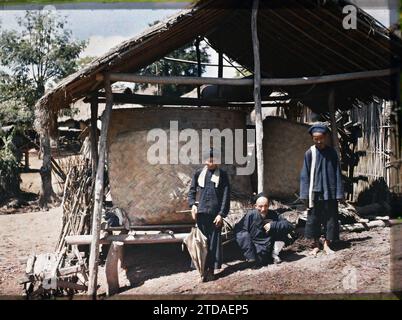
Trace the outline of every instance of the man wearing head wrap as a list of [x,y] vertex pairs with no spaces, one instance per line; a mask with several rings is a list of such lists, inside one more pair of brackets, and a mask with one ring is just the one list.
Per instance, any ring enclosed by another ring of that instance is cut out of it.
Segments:
[[[196,171],[192,179],[188,198],[190,207],[192,212],[192,216],[201,232],[206,236],[208,244],[208,251],[205,268],[205,274],[202,278],[203,281],[209,281],[214,279],[214,269],[220,269],[222,262],[221,230],[223,223],[223,218],[228,215],[230,204],[230,188],[228,176],[226,172],[218,166],[219,160],[219,153],[211,149],[207,156],[204,155],[205,165],[203,168]],[[199,202],[197,207],[196,203],[196,196],[198,191],[199,193]]]
[[294,228],[287,220],[281,217],[273,210],[269,210],[269,199],[260,193],[256,199],[255,208],[251,210],[236,224],[234,229],[236,241],[240,248],[246,260],[256,266],[266,265],[272,261],[275,263],[281,263],[279,253],[286,243],[288,244],[291,239],[287,235],[292,232]]
[[311,254],[316,255],[320,249],[321,226],[324,232],[324,238],[323,248],[326,254],[330,254],[334,253],[330,247],[331,242],[339,239],[338,204],[338,200],[344,200],[344,195],[343,186],[339,160],[337,153],[334,148],[328,146],[326,142],[328,138],[329,129],[325,124],[317,123],[310,127],[309,132],[312,137],[314,144],[305,154],[303,166],[300,177],[300,199],[306,200],[308,209],[307,220],[305,231],[306,238],[314,239],[314,247]]

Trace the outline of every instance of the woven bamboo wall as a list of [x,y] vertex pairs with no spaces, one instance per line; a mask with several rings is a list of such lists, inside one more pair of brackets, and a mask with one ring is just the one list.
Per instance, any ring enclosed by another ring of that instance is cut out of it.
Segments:
[[[202,108],[142,108],[137,109],[114,110],[112,114],[108,142],[108,158],[111,193],[114,204],[125,210],[132,225],[188,223],[192,221],[190,213],[175,213],[179,211],[189,209],[187,202],[188,191],[194,171],[202,165],[166,164],[150,164],[147,160],[147,151],[154,142],[147,142],[146,138],[149,130],[153,128],[160,128],[165,130],[169,138],[170,130],[170,121],[179,120],[179,129],[191,128],[196,130],[216,128],[220,130],[227,128],[245,129],[245,113],[238,111],[230,111],[222,109]],[[235,171],[235,165],[222,165],[228,173],[234,190],[241,193],[250,194],[251,189],[249,176],[236,176]],[[168,156],[170,150],[168,146]]]
[[300,173],[303,163],[304,155],[307,150],[312,144],[311,137],[308,133],[309,126],[304,124],[290,121],[282,118],[274,117],[267,117],[264,121],[264,136],[263,140],[264,158],[264,191],[271,197],[286,199],[295,200],[295,193],[299,195]]
[[402,182],[401,172],[399,140],[396,120],[393,116],[392,110],[394,106],[392,102],[381,100],[367,105],[362,105],[358,108],[352,109],[351,115],[353,120],[362,124],[362,137],[358,139],[357,150],[366,152],[366,155],[361,157],[357,166],[354,172],[354,176],[362,176],[367,178],[367,181],[361,180],[354,187],[354,201],[358,200],[365,204],[375,202],[389,201],[389,191],[397,193],[401,193],[402,189],[401,180]]

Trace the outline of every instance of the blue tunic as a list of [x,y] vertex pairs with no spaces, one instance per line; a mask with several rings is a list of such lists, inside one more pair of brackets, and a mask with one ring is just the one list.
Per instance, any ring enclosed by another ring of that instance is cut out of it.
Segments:
[[[344,192],[340,167],[339,160],[335,149],[327,145],[323,150],[316,148],[316,163],[313,190],[313,194],[319,194],[321,200],[333,200],[337,199],[340,200],[344,198]],[[305,154],[304,158],[304,162],[300,177],[300,199],[309,199],[310,173],[312,159],[312,152],[309,148]]]
[[230,203],[230,189],[228,176],[226,172],[219,168],[220,172],[220,176],[218,186],[216,189],[215,184],[211,179],[211,178],[215,170],[207,170],[205,177],[205,182],[203,188],[198,185],[198,179],[202,169],[196,171],[193,177],[188,197],[190,209],[195,204],[197,191],[200,191],[198,209],[198,213],[206,213],[215,216],[219,214],[223,217],[226,217],[229,211]]
[[[264,219],[257,209],[252,209],[235,225],[235,233],[236,241],[242,251],[245,258],[251,260],[255,260],[259,261],[262,260],[272,253],[273,245],[275,241],[286,241],[288,232],[289,233],[293,230],[293,226],[285,219],[281,218],[274,210],[268,210],[267,216]],[[265,231],[264,226],[267,222],[271,222],[271,227],[268,233]]]
[[195,173],[192,180],[188,197],[189,206],[191,207],[195,204],[196,200],[197,191],[199,191],[199,199],[197,221],[196,219],[197,225],[201,232],[206,236],[208,244],[208,252],[205,265],[206,269],[221,269],[222,260],[221,227],[216,227],[213,221],[218,214],[225,218],[229,212],[230,204],[230,189],[228,175],[224,170],[220,169],[220,177],[217,189],[211,178],[215,170],[207,170],[205,177],[204,187],[199,186],[198,179],[202,169],[198,169]]

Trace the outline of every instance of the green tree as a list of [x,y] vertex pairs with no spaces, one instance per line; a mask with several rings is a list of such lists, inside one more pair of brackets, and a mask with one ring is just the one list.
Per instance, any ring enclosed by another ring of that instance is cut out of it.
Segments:
[[[25,15],[17,21],[21,31],[9,30],[1,30],[0,35],[0,62],[3,67],[0,76],[0,103],[5,104],[10,110],[14,110],[17,118],[20,110],[19,106],[30,113],[28,126],[32,126],[34,121],[34,107],[39,98],[43,96],[47,88],[51,88],[61,79],[77,70],[77,60],[81,52],[86,46],[86,42],[73,39],[71,30],[66,28],[66,18],[55,11],[43,11],[26,11]],[[43,163],[40,171],[42,180],[42,188],[39,205],[46,210],[48,203],[57,198],[53,190],[51,182],[51,169],[49,133],[45,130],[41,134],[41,147],[43,155]]]
[[[198,65],[193,63],[186,63],[164,59],[161,59],[147,66],[139,71],[139,75],[173,76],[198,76]],[[196,62],[197,60],[196,41],[195,41],[187,45],[172,52],[167,56],[171,58]],[[179,96],[194,89],[197,86],[185,85],[161,85],[154,90],[154,94],[175,96]],[[201,42],[199,46],[200,50],[200,58],[201,62],[205,63],[209,62],[209,56],[207,52],[207,46]],[[154,85],[144,84],[135,84],[134,91],[142,90]],[[201,73],[205,72],[205,66],[201,64]],[[157,21],[149,25],[151,26],[159,22]]]
[[77,58],[86,45],[86,41],[77,41],[73,39],[71,30],[65,28],[66,18],[53,11],[45,11],[26,11],[25,16],[17,21],[21,31],[7,30],[0,31],[0,64],[5,67],[0,74],[0,103],[7,101],[20,101],[22,107],[28,108],[31,112],[30,125],[33,124],[35,103],[45,93],[45,89],[52,86],[61,79],[77,70]]
[[11,196],[17,196],[20,191],[19,161],[17,154],[17,151],[13,143],[13,141],[15,134],[15,129],[7,136],[0,130],[0,202],[1,202]]

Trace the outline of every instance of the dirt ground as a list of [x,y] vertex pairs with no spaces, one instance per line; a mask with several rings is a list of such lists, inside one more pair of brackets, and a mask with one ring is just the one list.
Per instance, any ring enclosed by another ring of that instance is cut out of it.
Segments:
[[[187,252],[182,250],[181,245],[173,244],[137,246],[125,246],[124,260],[128,270],[120,274],[121,293],[114,298],[132,298],[145,295],[178,295],[184,298],[188,295],[210,295],[214,296],[287,294],[382,293],[390,292],[391,284],[391,269],[393,269],[392,288],[401,290],[401,266],[402,254],[400,243],[402,229],[400,225],[389,228],[379,228],[357,233],[341,233],[341,242],[336,246],[337,254],[329,256],[321,253],[315,258],[308,255],[308,250],[303,241],[299,241],[282,251],[283,264],[271,265],[257,269],[251,269],[243,262],[235,244],[230,244],[224,247],[224,263],[216,281],[200,284],[197,271],[190,269],[190,259]],[[24,273],[26,258],[33,252],[38,253],[53,252],[61,226],[61,208],[54,208],[47,212],[41,212],[6,215],[0,215],[0,296],[17,296],[22,294],[22,288],[18,283]],[[104,294],[105,288],[104,266],[100,266],[99,274],[100,286],[99,293]],[[394,263],[391,264],[391,247],[393,251]]]
[[23,276],[28,256],[32,253],[40,253],[53,252],[57,242],[61,227],[61,207],[51,209],[47,212],[35,212],[16,214],[0,215],[0,295],[22,295],[22,287],[18,283]]
[[[304,240],[299,240],[282,252],[283,264],[271,265],[257,269],[250,269],[243,260],[236,245],[232,243],[224,247],[224,264],[217,274],[217,280],[206,283],[200,283],[197,271],[190,269],[190,259],[186,249],[182,251],[182,246],[177,244],[125,246],[124,260],[127,270],[120,273],[120,293],[112,298],[127,299],[148,296],[190,298],[194,296],[218,298],[236,296],[255,295],[314,294],[387,293],[393,290],[402,291],[402,224],[393,227],[378,228],[358,233],[341,233],[341,241],[335,246],[336,254],[329,256],[321,253],[315,258],[308,255],[309,250]],[[56,207],[47,212],[29,212],[15,211],[19,214],[0,214],[0,297],[21,296],[23,287],[18,282],[23,278],[27,257],[33,253],[53,252],[60,232],[61,224],[61,207]],[[22,174],[22,190],[38,194],[40,185],[39,172]],[[100,266],[99,274],[100,288],[98,292],[104,297],[105,285],[104,267]],[[40,167],[40,161],[31,156],[31,168]]]
[[224,251],[224,265],[217,275],[218,279],[212,282],[204,283],[199,283],[199,277],[197,272],[189,268],[190,261],[187,253],[181,251],[181,246],[175,245],[162,245],[150,247],[131,247],[126,249],[125,256],[125,262],[129,265],[127,273],[120,275],[125,283],[118,298],[131,297],[135,299],[134,295],[201,295],[210,294],[219,297],[223,295],[242,295],[323,294],[380,293],[390,292],[390,228],[380,228],[358,233],[343,233],[341,237],[342,241],[336,246],[337,254],[329,256],[321,253],[315,258],[308,255],[306,247],[296,243],[282,252],[283,263],[278,265],[271,265],[257,269],[250,269],[241,258],[235,245],[229,245]]

